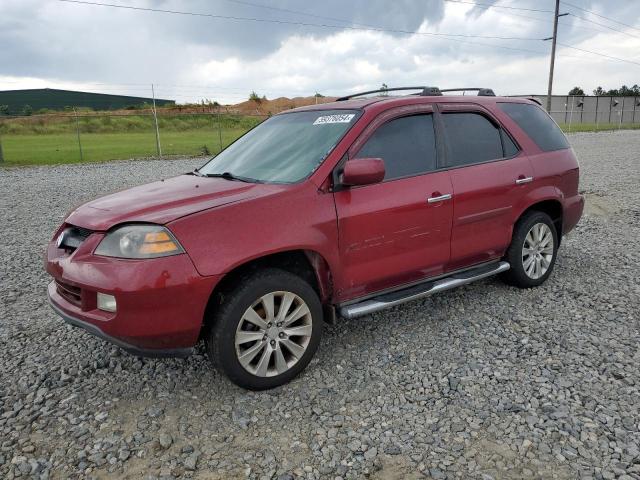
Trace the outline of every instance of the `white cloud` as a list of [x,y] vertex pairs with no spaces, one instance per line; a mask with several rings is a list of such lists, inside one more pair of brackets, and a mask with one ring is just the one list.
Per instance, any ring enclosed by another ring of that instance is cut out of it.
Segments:
[[[94,7],[77,8],[52,2],[7,0],[0,7],[0,43],[7,46],[0,50],[0,89],[52,87],[147,96],[152,82],[157,85],[157,96],[185,102],[208,98],[231,104],[245,99],[252,90],[269,97],[307,95],[318,91],[329,96],[387,85],[488,86],[500,94],[545,93],[550,49],[549,42],[466,38],[445,38],[428,35],[389,34],[381,32],[325,29],[224,22],[131,12]],[[490,36],[543,38],[550,35],[551,22],[548,14],[490,9],[470,15],[471,6],[449,3],[431,16],[427,8],[415,16],[400,9],[385,9],[386,2],[365,2],[367,17],[360,19],[358,7],[349,12],[331,11],[326,15],[342,16],[356,22],[413,30]],[[640,67],[559,47],[554,92],[565,93],[576,84],[588,91],[599,85],[609,88],[640,82]],[[561,43],[639,61],[640,39],[609,31],[597,33],[586,28],[603,29],[563,18],[559,36]],[[638,21],[640,6],[618,0],[616,15],[626,22]],[[276,4],[299,10],[317,11],[319,7],[280,0]],[[190,8],[204,10],[213,8],[207,2],[193,1]],[[27,22],[20,15],[27,6],[35,12]],[[187,8],[166,0],[161,7]],[[601,11],[602,1],[587,7]],[[517,5],[541,6],[532,0]],[[267,16],[268,12],[252,11],[253,16]],[[317,19],[302,17],[304,21],[323,23]],[[430,5],[442,7],[442,3],[432,0]]]

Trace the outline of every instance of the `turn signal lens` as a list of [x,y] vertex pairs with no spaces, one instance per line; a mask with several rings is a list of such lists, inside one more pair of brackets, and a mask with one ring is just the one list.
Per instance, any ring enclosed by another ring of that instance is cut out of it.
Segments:
[[162,242],[166,242],[171,240],[171,239],[167,232],[163,231],[159,231],[161,232],[154,232],[146,233],[145,238],[145,242],[151,243]]
[[141,246],[140,251],[141,254],[149,255],[150,254],[159,254],[178,251],[178,247],[173,241],[155,242],[148,242],[144,241],[146,242]]

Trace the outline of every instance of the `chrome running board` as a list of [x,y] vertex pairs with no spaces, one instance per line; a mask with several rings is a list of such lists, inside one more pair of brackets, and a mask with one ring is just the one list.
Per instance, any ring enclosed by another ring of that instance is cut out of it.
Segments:
[[375,312],[401,304],[474,282],[497,274],[506,271],[510,269],[510,263],[502,261],[496,263],[475,268],[430,282],[424,283],[375,297],[358,303],[342,306],[338,310],[343,317],[350,319]]

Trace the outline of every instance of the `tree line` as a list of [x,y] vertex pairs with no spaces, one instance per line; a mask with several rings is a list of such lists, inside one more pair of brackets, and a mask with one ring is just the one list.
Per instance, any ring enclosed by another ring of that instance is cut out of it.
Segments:
[[[619,88],[606,90],[600,86],[593,90],[593,95],[598,96],[640,96],[640,85],[635,84],[631,87],[623,85]],[[569,91],[568,95],[577,96],[584,96],[585,94],[584,90],[580,87],[576,86]]]

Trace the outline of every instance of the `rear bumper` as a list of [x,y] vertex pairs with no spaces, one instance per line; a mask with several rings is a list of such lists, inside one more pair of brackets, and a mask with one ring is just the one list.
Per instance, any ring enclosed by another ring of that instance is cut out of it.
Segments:
[[581,218],[584,208],[585,200],[583,195],[578,194],[565,200],[563,208],[564,213],[562,233],[565,235],[575,228]]

